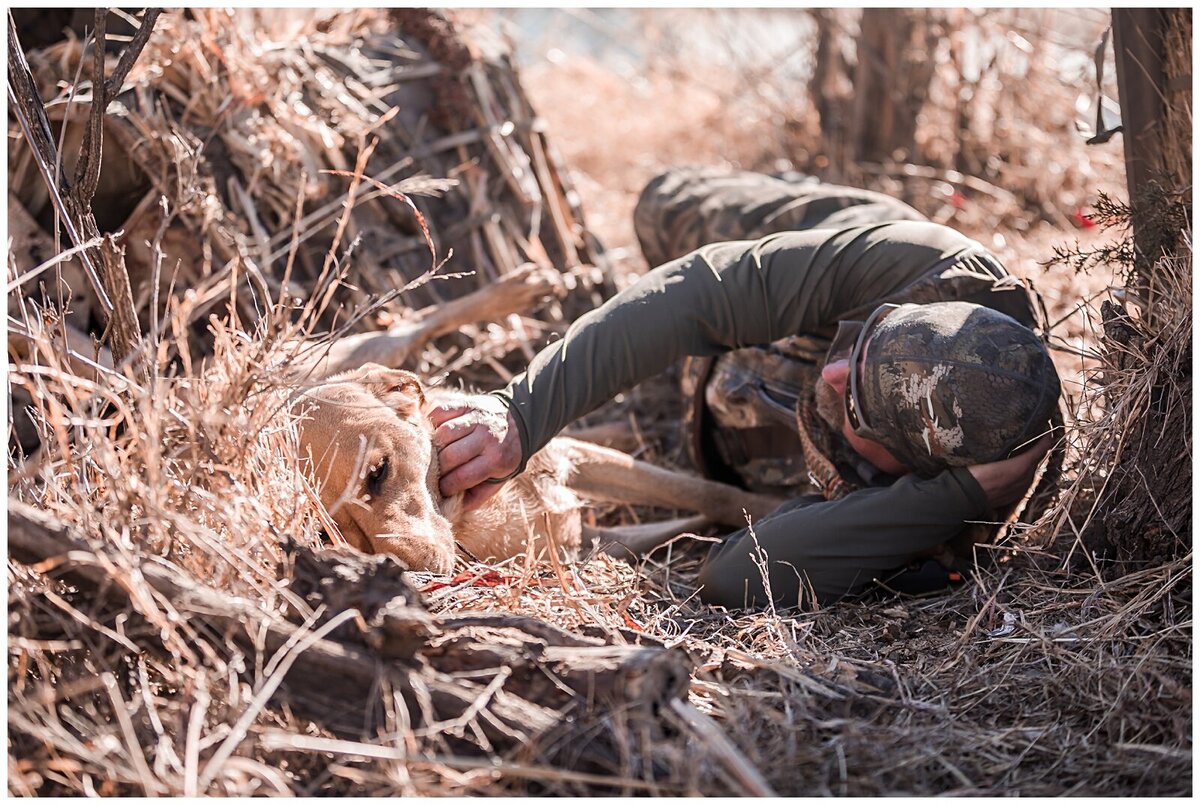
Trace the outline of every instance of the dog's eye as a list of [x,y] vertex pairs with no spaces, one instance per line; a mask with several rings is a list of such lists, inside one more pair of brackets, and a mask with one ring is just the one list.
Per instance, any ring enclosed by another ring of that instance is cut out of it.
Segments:
[[385,456],[368,473],[366,481],[366,490],[369,495],[374,496],[380,493],[389,473],[389,458]]

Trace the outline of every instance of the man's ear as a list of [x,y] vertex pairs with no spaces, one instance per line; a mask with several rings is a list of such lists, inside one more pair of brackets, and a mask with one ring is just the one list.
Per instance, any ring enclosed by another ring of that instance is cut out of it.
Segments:
[[822,369],[821,375],[823,380],[832,387],[840,394],[844,393],[849,374],[849,362],[845,358],[825,365]]
[[420,411],[425,402],[422,385],[418,377],[411,372],[387,368],[377,364],[366,364],[358,369],[341,376],[337,380],[357,382],[369,391],[382,402],[403,417],[412,417]]

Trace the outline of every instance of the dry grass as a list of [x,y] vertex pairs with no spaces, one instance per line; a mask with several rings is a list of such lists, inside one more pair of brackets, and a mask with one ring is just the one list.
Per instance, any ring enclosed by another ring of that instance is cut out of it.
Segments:
[[[191,354],[195,297],[172,301],[144,383],[113,370],[82,377],[68,370],[32,311],[27,324],[42,353],[41,365],[10,366],[9,383],[29,390],[44,445],[39,455],[9,464],[9,499],[34,505],[85,537],[74,553],[35,563],[9,561],[9,791],[15,794],[715,794],[772,791],[781,794],[1179,795],[1191,792],[1191,553],[1118,575],[1095,560],[1083,536],[1089,520],[1105,519],[1103,489],[1127,436],[1151,425],[1190,446],[1190,254],[1164,263],[1155,331],[1123,343],[1100,339],[1097,306],[1112,275],[1038,268],[1066,233],[1018,205],[1004,214],[1029,228],[998,226],[994,209],[960,224],[998,249],[1047,295],[1061,341],[1079,354],[1060,355],[1079,399],[1079,420],[1070,431],[1068,488],[1037,525],[994,551],[995,560],[953,595],[790,613],[731,613],[700,605],[693,594],[702,546],[680,540],[635,567],[603,556],[561,566],[521,560],[493,568],[462,560],[455,583],[413,574],[433,620],[479,611],[537,617],[583,639],[677,647],[694,665],[686,702],[718,724],[725,738],[704,731],[686,709],[664,710],[652,724],[618,713],[593,722],[576,710],[504,753],[487,752],[487,725],[511,703],[499,676],[445,678],[427,663],[395,671],[446,693],[466,691],[477,705],[469,717],[414,729],[400,700],[367,685],[371,707],[348,714],[362,725],[379,709],[368,733],[349,738],[289,700],[287,669],[319,649],[306,641],[341,624],[338,613],[306,609],[281,579],[293,545],[318,547],[321,512],[298,459],[290,388],[280,380],[281,336],[296,324],[297,310],[266,307],[256,319],[204,318],[206,363],[187,368],[174,358]],[[637,93],[591,64],[576,63],[530,72],[536,107],[549,116],[551,137],[585,173],[577,182],[593,227],[626,253],[623,272],[640,271],[625,210],[646,177],[675,159],[763,166],[755,144],[680,121],[718,121],[724,85],[692,71],[650,75]],[[638,420],[642,453],[660,459],[678,457],[674,390],[660,380],[602,410],[592,421]],[[241,616],[220,622],[202,598],[164,595],[154,580],[160,571],[219,592]],[[1119,171],[1066,143],[1081,176],[1060,200],[1074,205],[1078,189],[1121,182]],[[499,356],[522,341],[497,327],[475,333],[482,354]],[[466,353],[433,347],[421,356],[423,370],[443,374],[462,364]],[[290,647],[266,639],[299,611],[311,616]],[[297,186],[286,184],[279,227],[292,232]],[[339,266],[324,282],[347,276],[346,241],[330,254]],[[591,106],[587,126],[572,123],[568,98]],[[595,516],[625,523],[647,514],[614,507]],[[601,124],[629,112],[637,131],[622,134]],[[580,86],[604,86],[606,101],[579,96]],[[604,763],[585,764],[588,748],[600,747]],[[327,286],[314,282],[308,299],[322,299]],[[1144,523],[1167,519],[1143,507]],[[1082,245],[1105,242],[1087,230]],[[1173,431],[1146,412],[1163,412]]]
[[698,560],[652,560],[638,571],[602,560],[568,569],[563,587],[553,578],[532,585],[527,577],[501,588],[464,587],[431,600],[434,610],[520,611],[584,632],[684,645],[697,663],[690,693],[691,703],[714,717],[781,795],[983,794],[1184,793],[1190,781],[1190,558],[1107,583],[1095,577],[1006,566],[980,574],[968,588],[941,598],[842,607],[792,616],[727,614],[692,602]]

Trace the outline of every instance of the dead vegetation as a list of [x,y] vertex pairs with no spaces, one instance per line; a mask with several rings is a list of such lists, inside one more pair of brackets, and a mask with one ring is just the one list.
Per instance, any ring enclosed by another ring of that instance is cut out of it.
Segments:
[[[426,349],[410,364],[429,375],[495,386],[549,333],[612,284],[567,176],[546,148],[551,137],[583,171],[578,192],[618,255],[616,284],[640,267],[612,212],[669,161],[743,160],[743,167],[765,167],[749,129],[788,133],[768,119],[739,125],[741,140],[698,131],[675,151],[655,148],[655,130],[705,107],[657,99],[710,98],[719,88],[651,73],[641,150],[654,157],[633,166],[603,150],[614,115],[590,114],[587,131],[558,128],[581,97],[580,88],[603,78],[619,111],[623,84],[594,67],[566,66],[572,91],[536,82],[530,107],[512,72],[449,37],[438,54],[419,51],[448,30],[430,21],[402,45],[370,11],[273,21],[206,10],[165,13],[109,117],[97,199],[121,155],[137,154],[123,208],[96,206],[122,227],[146,356],[143,376],[80,344],[68,354],[52,284],[22,283],[10,306],[10,390],[26,393],[39,449],[9,459],[9,792],[16,794],[659,794],[1188,794],[1191,780],[1190,249],[1160,260],[1153,314],[1108,285],[1119,248],[1087,273],[1038,267],[1064,239],[1060,219],[1035,212],[1043,199],[1069,211],[1094,187],[1121,183],[1116,163],[1028,126],[1024,154],[1057,147],[1078,173],[1057,186],[1030,172],[1030,203],[963,191],[967,204],[912,190],[1009,258],[1047,294],[1079,415],[1069,434],[1067,484],[1056,506],[996,549],[977,577],[952,595],[793,613],[730,614],[694,600],[701,547],[682,539],[635,567],[603,556],[568,565],[521,560],[493,567],[461,559],[455,577],[400,576],[394,562],[319,551],[322,513],[298,457],[289,388],[281,379],[286,334],[369,328],[531,262],[563,269],[579,289],[561,308],[463,332]],[[665,460],[678,455],[673,389],[660,381],[593,416],[639,452]],[[86,65],[81,42],[29,54],[53,119],[86,121]],[[428,95],[400,103],[383,91],[455,75],[445,64],[469,74],[436,135]],[[41,192],[17,144],[9,152],[20,192]],[[1096,554],[1096,533],[1134,552],[1112,565]],[[476,270],[475,277],[419,282],[454,247],[442,273]],[[53,239],[53,217],[29,195],[19,200]],[[1045,79],[1019,103],[1046,103],[1054,84]],[[911,185],[889,169],[870,180],[885,189]],[[12,246],[10,272],[41,265]],[[647,513],[617,508],[596,515],[629,523]],[[1021,173],[988,178],[1016,193]],[[401,119],[403,136],[370,140]],[[1111,241],[1080,229],[1084,248]],[[138,247],[144,252],[144,285],[135,282]],[[78,328],[98,337],[99,315]],[[532,108],[550,117],[548,138]],[[438,251],[431,259],[421,219]]]

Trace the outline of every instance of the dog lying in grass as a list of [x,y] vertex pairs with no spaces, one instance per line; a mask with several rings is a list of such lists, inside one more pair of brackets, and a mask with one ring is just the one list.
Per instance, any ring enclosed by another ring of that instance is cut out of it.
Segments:
[[[414,348],[465,323],[498,318],[528,304],[529,288],[504,290],[498,285],[469,295],[405,326],[405,331],[360,335],[334,344],[327,355],[310,368],[315,376],[333,372],[310,385],[299,402],[301,447],[309,457],[320,498],[344,540],[362,551],[394,553],[412,570],[446,573],[452,569],[456,545],[478,560],[501,560],[533,551],[554,550],[569,559],[595,539],[612,552],[643,552],[709,520],[732,526],[744,526],[748,515],[756,519],[776,508],[778,500],[640,462],[622,452],[560,436],[531,458],[526,469],[477,510],[464,512],[461,497],[443,498],[438,491],[439,470],[429,411],[435,405],[453,403],[458,391],[426,387],[414,373],[395,369]],[[580,513],[584,500],[656,505],[700,513],[700,517],[621,529],[586,529]],[[537,278],[509,280],[510,285],[537,283]],[[362,358],[389,364],[372,363],[352,368],[351,364]]]

